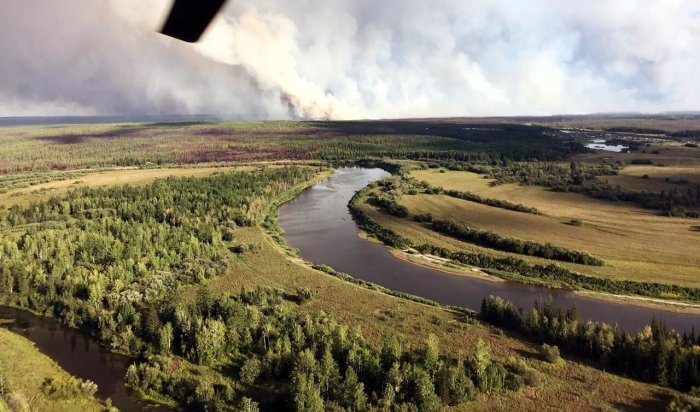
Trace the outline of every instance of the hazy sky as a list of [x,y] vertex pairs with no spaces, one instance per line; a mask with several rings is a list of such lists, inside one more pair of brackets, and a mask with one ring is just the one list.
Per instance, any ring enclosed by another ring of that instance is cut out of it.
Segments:
[[170,0],[3,0],[0,9],[0,116],[112,114],[210,114],[242,118],[376,118],[505,115],[539,115],[595,112],[700,110],[700,0],[432,0],[230,0],[198,45],[190,45],[157,34],[171,4]]

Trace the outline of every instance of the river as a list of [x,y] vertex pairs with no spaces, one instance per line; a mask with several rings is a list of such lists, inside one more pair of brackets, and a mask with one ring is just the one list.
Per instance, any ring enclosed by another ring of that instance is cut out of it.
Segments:
[[[649,323],[653,316],[679,331],[690,331],[700,320],[700,316],[677,313],[616,303],[577,295],[566,291],[509,282],[496,282],[456,275],[412,264],[391,255],[385,246],[359,238],[357,228],[349,213],[347,205],[353,194],[371,182],[390,175],[381,169],[352,168],[340,168],[333,176],[303,192],[280,209],[280,224],[290,245],[299,249],[302,256],[308,260],[327,265],[358,278],[373,282],[392,289],[420,296],[445,304],[465,307],[478,310],[483,297],[490,295],[500,296],[524,308],[529,308],[535,300],[543,301],[551,297],[558,306],[568,308],[575,305],[585,319],[615,323],[628,330],[637,329]],[[147,403],[126,388],[123,382],[126,370],[134,359],[111,353],[86,334],[62,325],[51,319],[37,316],[22,310],[0,306],[0,319],[14,320],[1,325],[32,340],[39,350],[51,358],[67,372],[79,378],[91,380],[98,385],[98,397],[102,399],[110,398],[115,406],[123,411],[168,411],[165,407]]]
[[98,386],[97,398],[103,399],[110,398],[113,405],[121,411],[168,411],[169,409],[159,405],[152,405],[140,399],[137,394],[130,391],[124,386],[124,377],[128,366],[135,360],[125,356],[111,353],[86,334],[79,331],[65,326],[51,319],[34,315],[27,311],[0,306],[0,320],[13,320],[7,323],[2,323],[2,326],[25,337],[35,343],[38,349],[53,360],[62,368],[75,377],[95,382]]
[[310,188],[280,208],[279,221],[289,245],[299,249],[301,257],[312,262],[326,265],[357,278],[376,283],[387,288],[420,296],[440,303],[478,310],[483,298],[490,295],[500,296],[527,310],[537,300],[541,302],[551,298],[557,306],[564,308],[577,307],[583,319],[617,324],[623,329],[632,331],[647,325],[654,317],[679,331],[689,331],[696,325],[700,325],[700,316],[643,307],[578,295],[568,291],[511,282],[495,282],[471,277],[456,275],[418,265],[393,257],[385,246],[360,238],[355,224],[350,215],[347,205],[354,193],[374,181],[390,175],[381,169],[352,168],[340,168],[334,175]]

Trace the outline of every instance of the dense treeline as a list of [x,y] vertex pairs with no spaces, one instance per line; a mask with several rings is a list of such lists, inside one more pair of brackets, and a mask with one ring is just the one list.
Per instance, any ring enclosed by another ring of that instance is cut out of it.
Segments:
[[14,207],[0,213],[0,226],[25,231],[18,236],[4,236],[0,244],[0,299],[56,318],[68,324],[87,331],[120,352],[137,353],[142,349],[140,309],[185,285],[199,283],[226,270],[229,248],[236,249],[232,230],[237,226],[259,224],[275,198],[312,178],[319,170],[311,168],[279,168],[250,173],[227,173],[204,178],[169,178],[139,187],[127,186],[76,190],[61,198],[56,198],[24,208]]
[[667,135],[666,131],[659,129],[638,127],[622,126],[612,127],[606,128],[603,130],[611,132],[628,133],[640,134],[661,135]]
[[467,242],[494,249],[519,254],[586,265],[601,266],[605,263],[600,259],[585,252],[577,251],[565,248],[548,243],[544,244],[507,237],[491,232],[467,227],[451,219],[445,220],[439,220],[433,219],[431,226],[432,230]]
[[700,216],[694,209],[700,208],[700,185],[693,186],[689,185],[683,189],[663,190],[659,192],[637,191],[625,191],[618,185],[613,187],[605,180],[605,176],[617,175],[622,165],[600,164],[584,164],[572,162],[568,168],[557,163],[536,162],[529,163],[512,163],[506,166],[491,168],[488,176],[496,180],[495,184],[514,183],[529,185],[539,185],[548,187],[555,191],[581,193],[595,198],[613,201],[628,201],[636,203],[645,208],[659,210],[666,215],[680,217],[691,217],[696,218]]
[[523,259],[512,257],[496,257],[481,253],[474,253],[462,251],[453,251],[443,247],[427,244],[418,244],[379,224],[362,210],[358,203],[368,195],[371,188],[369,187],[358,192],[352,199],[349,206],[352,215],[359,228],[380,240],[386,245],[402,249],[413,248],[421,253],[434,255],[463,264],[482,268],[497,276],[520,281],[533,281],[540,284],[574,290],[589,290],[617,294],[630,294],[648,297],[663,298],[673,297],[677,299],[700,302],[700,289],[672,284],[667,284],[621,280],[584,275],[555,264],[543,265],[531,265]]
[[[147,309],[144,337],[158,355],[147,362],[128,368],[126,383],[143,390],[166,394],[188,410],[237,410],[236,405],[260,406],[269,410],[323,411],[330,410],[364,411],[372,409],[437,411],[444,405],[455,405],[474,398],[478,393],[502,390],[516,390],[525,384],[536,383],[536,372],[522,362],[497,363],[491,360],[488,346],[480,341],[473,355],[465,360],[450,358],[440,354],[438,340],[433,336],[428,337],[425,347],[415,349],[388,335],[378,347],[366,343],[359,330],[352,330],[323,312],[314,315],[302,314],[288,301],[289,296],[281,291],[258,289],[232,297],[213,298],[207,288],[202,288],[195,302],[189,304],[173,303],[173,299]],[[210,378],[171,372],[173,366],[168,354],[179,355],[194,363],[214,368],[221,374]],[[230,380],[238,381],[240,385],[231,385]]]
[[453,190],[447,190],[443,193],[448,196],[481,204],[489,206],[518,212],[534,214],[538,215],[541,214],[536,208],[514,203],[508,201],[483,197],[470,192]]
[[696,130],[683,130],[674,132],[667,134],[670,136],[676,137],[680,137],[696,139],[700,139],[700,130],[694,129]]
[[359,205],[359,202],[367,196],[372,188],[371,185],[356,193],[351,199],[348,205],[351,215],[358,228],[374,236],[387,245],[395,248],[404,249],[412,245],[411,241],[380,225],[365,213]]
[[568,191],[573,186],[579,186],[591,182],[596,182],[598,177],[618,175],[623,165],[619,164],[593,164],[572,162],[568,167],[559,163],[545,162],[512,162],[504,166],[491,168],[488,177],[496,180],[491,184],[498,185],[508,183],[515,183],[525,185],[538,185],[552,188],[557,191]]
[[536,303],[524,321],[513,304],[496,297],[483,300],[481,313],[484,320],[497,325],[521,332],[533,340],[557,345],[569,353],[596,361],[609,371],[638,379],[681,390],[686,390],[700,386],[700,338],[693,332],[689,335],[669,330],[660,322],[652,320],[651,325],[635,333],[622,332],[618,327],[596,322],[583,322],[574,307],[565,312],[554,306],[552,302]]
[[507,161],[561,161],[572,154],[588,152],[582,145],[569,139],[553,136],[544,127],[517,125],[469,125],[457,122],[428,121],[326,122],[222,122],[179,124],[134,124],[62,126],[13,128],[12,133],[0,133],[0,174],[32,171],[63,170],[104,167],[191,164],[213,162],[240,162],[286,160],[352,161],[364,158],[421,159],[467,161],[482,164],[501,164]]
[[[457,122],[437,121],[378,121],[374,122],[318,122],[314,124],[339,134],[346,134],[345,138],[331,145],[324,145],[316,156],[321,159],[335,161],[361,158],[370,155],[397,159],[402,158],[421,160],[432,160],[468,162],[483,164],[501,164],[511,161],[531,161],[535,160],[552,161],[564,160],[573,154],[589,152],[584,146],[570,139],[553,136],[547,128],[537,126],[510,124],[465,124]],[[369,144],[371,138],[374,142],[383,141],[395,145],[396,149],[377,145],[373,147]],[[408,145],[408,138],[416,141]]]

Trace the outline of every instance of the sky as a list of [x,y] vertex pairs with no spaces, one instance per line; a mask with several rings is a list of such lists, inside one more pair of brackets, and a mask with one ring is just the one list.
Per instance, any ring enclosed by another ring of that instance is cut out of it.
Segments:
[[226,118],[263,119],[347,119],[575,114],[613,112],[700,111],[700,1],[690,0],[374,0],[230,0],[198,44],[189,44],[158,34],[172,3],[168,0],[3,0],[0,9],[0,116],[71,115],[213,114]]

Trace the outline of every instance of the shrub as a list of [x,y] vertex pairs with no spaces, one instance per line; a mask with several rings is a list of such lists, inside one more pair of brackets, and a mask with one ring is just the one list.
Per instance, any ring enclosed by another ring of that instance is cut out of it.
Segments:
[[250,358],[246,360],[242,366],[239,374],[241,382],[248,385],[252,385],[256,381],[260,374],[261,370],[261,362],[255,358]]
[[311,300],[313,296],[313,292],[309,289],[305,288],[298,288],[296,292],[298,298],[300,303],[304,303]]
[[243,397],[239,405],[238,410],[241,412],[258,412],[260,411],[258,403],[249,398],[245,397]]
[[234,230],[229,227],[224,227],[222,231],[222,240],[227,241],[232,241],[234,238]]
[[79,386],[80,391],[85,395],[91,397],[95,395],[98,389],[98,385],[93,382],[89,380],[84,380],[86,381],[80,381]]
[[569,222],[570,225],[573,226],[582,226],[583,224],[583,222],[581,220],[577,219],[571,219]]
[[238,245],[234,245],[229,248],[230,251],[236,254],[243,254],[249,251],[249,246],[246,244],[236,244]]
[[555,345],[542,344],[540,348],[540,355],[542,359],[549,363],[557,363],[560,358],[560,353],[559,348]]

